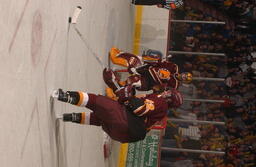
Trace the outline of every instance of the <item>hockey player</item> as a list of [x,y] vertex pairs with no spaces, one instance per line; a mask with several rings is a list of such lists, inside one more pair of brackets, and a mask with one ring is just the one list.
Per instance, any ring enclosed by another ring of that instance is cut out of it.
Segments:
[[170,88],[178,89],[179,81],[189,83],[192,79],[192,73],[179,73],[177,65],[171,62],[164,61],[156,55],[153,56],[147,55],[140,57],[130,53],[122,52],[116,48],[111,48],[110,55],[110,60],[115,64],[120,65],[127,68],[129,73],[131,74],[126,81],[121,84],[120,79],[115,72],[110,69],[104,69],[103,74],[103,78],[106,84],[115,92],[120,90],[121,86],[123,90],[125,86],[132,86],[138,90],[144,91],[153,90],[164,90]]
[[161,62],[162,60],[162,53],[159,51],[154,51],[153,53],[153,50],[145,52],[142,56],[140,56],[130,53],[119,50],[118,48],[113,47],[110,49],[109,56],[109,57],[112,63],[117,65],[125,67],[129,69],[134,67],[138,67],[144,64],[157,62]]
[[152,94],[146,95],[139,97],[133,97],[131,98],[123,104],[121,104],[116,101],[104,96],[88,93],[77,91],[69,91],[65,92],[61,89],[53,91],[52,97],[60,101],[87,108],[93,111],[92,112],[72,113],[65,113],[62,118],[64,122],[71,122],[81,124],[85,124],[98,126],[102,126],[102,129],[113,139],[123,143],[129,142],[133,142],[144,139],[147,132],[154,123],[163,119],[167,115],[167,111],[169,107],[178,107],[182,104],[183,100],[181,94],[176,90],[172,90],[166,91],[161,94]]

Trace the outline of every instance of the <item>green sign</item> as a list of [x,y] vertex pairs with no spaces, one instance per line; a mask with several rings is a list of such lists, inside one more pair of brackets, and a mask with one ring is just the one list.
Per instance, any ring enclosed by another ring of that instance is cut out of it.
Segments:
[[126,167],[157,167],[158,165],[158,152],[159,144],[161,136],[161,130],[151,130],[147,135],[143,141],[141,141],[133,143],[129,143],[128,145],[128,149],[126,163]]

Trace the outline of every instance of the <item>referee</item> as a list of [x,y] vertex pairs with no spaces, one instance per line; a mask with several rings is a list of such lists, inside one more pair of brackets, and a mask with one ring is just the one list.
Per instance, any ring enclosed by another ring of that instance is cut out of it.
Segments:
[[152,6],[153,5],[157,5],[157,7],[169,9],[175,9],[181,7],[183,5],[183,1],[181,0],[132,0],[132,3],[136,5],[148,5]]

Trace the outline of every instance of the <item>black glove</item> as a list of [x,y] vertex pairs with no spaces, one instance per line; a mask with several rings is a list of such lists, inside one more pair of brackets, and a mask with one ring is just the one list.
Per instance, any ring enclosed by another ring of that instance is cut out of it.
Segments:
[[116,94],[118,98],[118,102],[120,103],[124,103],[126,101],[130,98],[134,96],[136,92],[134,87],[132,85],[128,85],[124,87],[123,87],[115,92],[115,94]]

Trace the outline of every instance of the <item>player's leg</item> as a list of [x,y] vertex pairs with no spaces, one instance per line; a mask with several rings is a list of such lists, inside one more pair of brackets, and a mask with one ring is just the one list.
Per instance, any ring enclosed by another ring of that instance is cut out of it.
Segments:
[[117,102],[109,98],[104,96],[98,95],[95,99],[94,103],[90,105],[90,108],[94,110],[93,114],[94,114],[91,118],[91,122],[95,123],[95,120],[99,120],[99,122],[103,125],[101,125],[103,130],[113,139],[122,142],[128,142],[130,138],[128,125],[125,107]]
[[82,112],[80,113],[64,113],[63,116],[62,120],[65,122],[71,122],[81,124],[90,124],[89,119],[90,121],[90,114],[92,113],[88,112]]
[[161,4],[165,4],[165,0],[132,0],[132,3],[136,5],[154,5]]
[[[57,100],[75,105],[83,107],[85,107],[88,102],[89,98],[87,93],[76,91],[66,91],[66,92],[61,89],[57,89],[59,90],[54,90],[52,94],[52,97],[57,99]],[[84,112],[80,113],[65,113],[62,118],[64,122],[70,122],[82,124],[89,124],[88,119],[90,115],[90,113]]]
[[134,67],[138,66],[142,64],[141,61],[140,57],[138,57],[138,56],[127,52],[123,52],[118,49],[113,47],[113,49],[112,47],[109,53],[109,57],[112,63],[118,65],[125,67]]
[[118,65],[125,67],[128,67],[128,64],[127,60],[121,57],[118,56],[122,53],[124,52],[121,52],[118,48],[112,47],[114,48],[111,48],[109,53],[109,57],[112,63]]
[[124,106],[120,105],[117,101],[112,100],[109,98],[104,96],[75,91],[68,91],[66,92],[61,89],[57,89],[59,90],[54,91],[52,96],[60,101],[68,103],[79,106],[84,106],[94,112],[71,113],[67,113],[63,114],[62,120],[65,122],[71,122],[81,124],[85,124],[98,126],[102,126],[103,129],[111,138],[121,142],[129,141],[128,124],[125,110]]
[[57,89],[59,90],[54,90],[52,94],[52,97],[55,98],[60,101],[68,103],[82,107],[85,107],[87,104],[89,100],[89,95],[87,93],[79,91],[66,91],[66,92],[61,89]]
[[90,112],[82,112],[80,113],[64,113],[62,116],[62,120],[65,122],[70,122],[79,124],[90,125],[100,126],[102,125],[100,120],[99,119],[95,114],[96,113]]
[[[68,103],[81,107],[86,107],[92,110],[94,109],[92,108],[90,108],[90,104],[87,103],[94,103],[96,95],[83,92],[79,91],[64,91],[61,89],[57,89],[59,90],[54,90],[52,94],[52,97],[60,101]],[[93,112],[82,112],[80,113],[67,113],[63,114],[62,119],[65,122],[71,122],[81,124],[87,124],[99,126],[101,125],[98,119]]]

